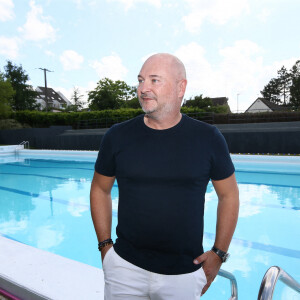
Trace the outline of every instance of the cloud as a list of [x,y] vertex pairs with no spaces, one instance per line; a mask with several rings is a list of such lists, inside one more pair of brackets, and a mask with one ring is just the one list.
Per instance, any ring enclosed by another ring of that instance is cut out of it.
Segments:
[[135,6],[136,4],[140,3],[144,3],[155,6],[156,8],[160,8],[161,6],[161,0],[106,0],[109,2],[118,2],[122,3],[125,7],[125,9],[126,11],[131,8]]
[[203,22],[207,21],[213,24],[222,25],[226,23],[230,20],[239,16],[243,13],[249,11],[248,0],[229,0],[225,1],[221,0],[201,0],[203,1],[195,0],[185,0],[188,7],[191,12],[187,15],[182,18],[182,22],[183,21],[187,30],[191,32],[196,32],[200,29]]
[[219,82],[217,72],[213,68],[211,64],[206,60],[205,55],[205,49],[200,45],[195,42],[191,43],[180,47],[175,53],[178,58],[182,60],[186,68],[187,73],[188,85],[187,87],[189,95],[190,94],[198,95],[203,93],[205,97],[206,96],[210,96],[214,93],[216,93],[216,83]]
[[23,33],[23,38],[27,40],[35,41],[44,40],[48,40],[48,42],[54,42],[56,38],[56,31],[49,22],[51,18],[43,16],[43,10],[41,6],[35,5],[35,1],[30,1],[30,5],[31,9],[27,14],[26,22],[23,26],[18,28],[19,32]]
[[261,12],[260,10],[260,12],[257,16],[258,20],[259,20],[264,23],[266,23],[269,18],[271,14],[271,11],[268,9],[264,8],[264,10],[263,8]]
[[102,78],[106,77],[111,79],[114,80],[124,80],[125,77],[128,71],[126,67],[122,65],[122,61],[121,58],[116,54],[114,53],[110,56],[103,57],[100,61],[94,60],[90,65],[90,66],[95,69],[99,77]]
[[2,21],[2,22],[10,20],[14,18],[15,16],[13,11],[14,5],[12,1],[13,0],[0,0],[0,21]]
[[10,59],[14,59],[18,57],[19,55],[19,44],[20,42],[18,38],[9,38],[2,36],[0,36],[0,55],[2,55],[6,57],[4,58]]
[[55,55],[52,51],[48,50],[44,50],[46,51],[44,52],[47,56],[54,57],[55,57]]
[[89,211],[89,207],[86,202],[86,197],[84,196],[79,196],[81,197],[71,198],[69,200],[67,209],[70,214],[75,217],[81,217],[84,212]]
[[80,55],[76,52],[72,50],[65,50],[60,57],[60,60],[63,66],[64,70],[71,70],[80,69],[82,62],[83,64],[84,58],[84,57]]
[[204,47],[195,42],[182,46],[173,53],[182,60],[187,70],[187,76],[188,82],[186,95],[186,99],[192,96],[203,94],[203,96],[214,97],[224,96],[229,98],[229,104],[233,113],[237,108],[237,95],[239,92],[239,102],[238,107],[239,111],[247,109],[260,94],[260,92],[270,79],[276,76],[278,70],[284,65],[289,69],[296,61],[296,58],[275,62],[270,65],[265,64],[263,58],[264,51],[260,46],[253,42],[248,40],[239,40],[229,46],[219,49],[218,63],[212,65],[206,57],[206,51]]
[[47,250],[53,247],[57,246],[62,243],[64,239],[63,230],[62,228],[54,228],[52,229],[50,225],[46,225],[44,226],[38,227],[36,231],[37,247],[40,249]]
[[1,234],[9,235],[12,235],[18,233],[16,232],[24,231],[28,226],[28,220],[27,218],[19,220],[16,220],[11,217],[10,216],[9,221],[4,222],[3,220],[0,224],[0,230]]

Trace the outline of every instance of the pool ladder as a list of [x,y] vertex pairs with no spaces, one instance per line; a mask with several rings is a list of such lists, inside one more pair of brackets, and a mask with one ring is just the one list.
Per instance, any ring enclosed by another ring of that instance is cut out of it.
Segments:
[[[291,288],[300,294],[300,284],[290,275],[281,268],[277,266],[273,266],[268,269],[263,278],[261,284],[258,296],[258,300],[272,300],[275,287],[278,280],[282,281],[284,283]],[[218,273],[219,276],[224,277],[230,280],[231,286],[231,296],[228,300],[238,300],[238,293],[237,282],[233,274],[224,270],[220,269]]]
[[275,287],[276,284],[279,279],[281,281],[291,288],[297,292],[300,293],[300,284],[291,276],[281,268],[277,266],[273,266],[268,269],[263,278],[260,288],[258,296],[258,300],[272,300]]
[[219,276],[226,278],[230,280],[231,288],[231,298],[230,296],[229,300],[238,300],[238,293],[237,282],[235,276],[231,273],[227,271],[220,269],[218,273]]
[[[23,141],[18,145],[20,146],[24,146],[24,149],[29,149],[30,145],[29,146],[29,141]],[[21,149],[17,149],[15,150],[19,150]]]

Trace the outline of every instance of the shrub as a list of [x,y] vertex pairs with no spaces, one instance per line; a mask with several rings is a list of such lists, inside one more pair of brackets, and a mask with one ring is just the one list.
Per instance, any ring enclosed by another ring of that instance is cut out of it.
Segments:
[[17,121],[13,119],[4,119],[0,120],[0,130],[7,129],[18,129],[27,128],[30,127],[26,124],[23,124],[23,125]]

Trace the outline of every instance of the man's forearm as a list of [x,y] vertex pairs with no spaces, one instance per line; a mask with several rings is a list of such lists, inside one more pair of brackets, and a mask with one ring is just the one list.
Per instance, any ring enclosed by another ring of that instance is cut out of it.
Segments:
[[227,252],[235,230],[238,218],[239,205],[239,201],[238,190],[237,190],[230,195],[224,196],[219,198],[219,201],[217,213],[217,218],[216,233],[215,246],[219,249],[223,251]]
[[94,224],[95,229],[98,240],[100,242],[107,239],[111,237],[112,212],[112,208],[111,197],[110,193],[107,193],[101,190],[96,184],[92,183],[91,191],[90,196],[90,203],[92,219]]

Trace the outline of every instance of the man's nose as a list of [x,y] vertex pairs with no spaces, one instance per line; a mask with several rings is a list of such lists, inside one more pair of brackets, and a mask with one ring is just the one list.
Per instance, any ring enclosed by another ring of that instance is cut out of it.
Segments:
[[141,93],[145,93],[149,91],[150,90],[150,86],[149,81],[145,80],[141,83],[140,82],[139,89]]

